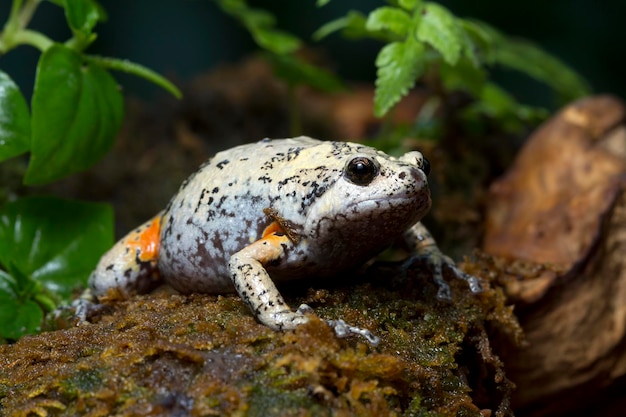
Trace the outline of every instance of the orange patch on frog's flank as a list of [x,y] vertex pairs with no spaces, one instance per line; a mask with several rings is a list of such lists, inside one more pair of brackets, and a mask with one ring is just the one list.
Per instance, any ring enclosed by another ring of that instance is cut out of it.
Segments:
[[286,234],[284,230],[280,225],[278,222],[274,221],[269,225],[265,228],[262,234],[262,238],[265,238],[273,234],[285,235]]
[[130,235],[126,241],[127,245],[135,250],[140,261],[145,262],[156,260],[158,256],[160,245],[161,216],[159,214],[144,226],[146,227],[137,232]]

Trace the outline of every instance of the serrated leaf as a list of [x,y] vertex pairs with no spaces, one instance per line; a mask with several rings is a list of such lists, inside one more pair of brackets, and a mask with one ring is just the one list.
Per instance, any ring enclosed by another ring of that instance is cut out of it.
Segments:
[[506,67],[511,68],[526,74],[535,79],[548,85],[560,95],[563,101],[569,102],[588,94],[591,90],[585,80],[561,61],[527,41],[502,38],[495,53],[495,62]]
[[0,263],[6,266],[10,263],[23,274],[39,282],[47,289],[64,297],[68,297],[77,286],[84,284],[100,257],[113,244],[113,216],[111,208],[107,205],[41,197],[28,197],[6,204],[0,211]]
[[377,117],[381,117],[387,113],[391,107],[397,103],[414,85],[416,80],[424,72],[424,49],[423,45],[415,41],[413,37],[408,37],[405,42],[394,42],[387,45],[380,51],[376,60],[377,72],[375,99],[375,107],[374,112]]
[[383,6],[371,12],[368,17],[366,24],[366,29],[369,31],[388,30],[396,34],[402,38],[406,37],[412,24],[411,17],[405,10],[387,6]]
[[100,9],[98,5],[91,0],[65,0],[65,13],[68,24],[73,30],[82,32],[88,35],[100,19]]
[[32,103],[31,127],[32,131],[31,148],[31,157],[24,182],[29,185],[40,184],[57,180],[72,173],[82,171],[94,164],[109,150],[120,127],[123,117],[123,99],[115,81],[106,71],[96,65],[83,65],[80,55],[61,45],[54,45],[42,54],[38,66]]
[[0,335],[5,338],[15,340],[26,334],[33,333],[39,329],[43,318],[43,311],[39,305],[33,300],[22,300],[18,299],[12,294],[0,289]]
[[455,17],[444,7],[438,4],[429,2],[425,4],[423,14],[416,33],[418,39],[429,44],[442,55],[443,59],[450,65],[455,65],[461,54],[463,42],[462,38],[463,34],[459,28]]
[[8,159],[26,152],[29,148],[30,140],[30,116],[28,106],[17,86],[5,72],[0,71],[0,161]]

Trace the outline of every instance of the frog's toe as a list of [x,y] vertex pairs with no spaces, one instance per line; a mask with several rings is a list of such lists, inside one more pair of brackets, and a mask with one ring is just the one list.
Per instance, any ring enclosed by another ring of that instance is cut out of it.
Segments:
[[463,280],[467,282],[471,292],[475,294],[482,293],[483,289],[481,283],[477,278],[472,275],[468,274],[461,270],[453,264],[449,264],[447,265],[457,278]]
[[344,338],[353,335],[359,335],[365,338],[371,345],[376,346],[380,343],[381,339],[369,330],[349,325],[342,319],[336,320],[325,320],[328,324],[334,331],[337,337]]
[[444,283],[443,279],[439,280],[435,279],[437,283],[438,287],[437,294],[436,296],[438,300],[443,301],[449,302],[452,301],[452,295],[450,286],[445,282]]

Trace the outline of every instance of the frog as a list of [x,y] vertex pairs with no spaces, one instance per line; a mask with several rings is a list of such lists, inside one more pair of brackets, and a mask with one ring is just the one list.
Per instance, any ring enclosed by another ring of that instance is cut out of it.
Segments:
[[[393,157],[375,148],[358,143],[320,140],[301,136],[282,139],[264,139],[256,143],[241,145],[215,154],[184,182],[163,211],[124,237],[103,255],[88,281],[92,298],[102,298],[112,289],[124,297],[147,292],[163,282],[181,293],[238,294],[259,322],[275,330],[291,330],[309,321],[312,308],[304,304],[294,311],[285,301],[277,287],[282,282],[333,277],[359,268],[400,238],[413,248],[414,256],[428,260],[438,287],[437,299],[450,300],[450,286],[442,278],[442,267],[450,268],[456,276],[467,281],[472,292],[479,293],[482,289],[479,280],[456,267],[453,261],[442,253],[421,221],[432,205],[427,178],[430,168],[428,160],[418,151],[410,151],[399,157]],[[381,339],[369,331],[338,320],[326,320],[338,336],[361,335],[376,345]]]

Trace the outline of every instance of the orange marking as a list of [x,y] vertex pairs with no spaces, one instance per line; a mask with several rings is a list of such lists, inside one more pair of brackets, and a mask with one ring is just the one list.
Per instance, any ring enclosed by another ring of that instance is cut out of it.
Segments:
[[160,244],[161,217],[159,214],[150,221],[145,229],[139,232],[134,232],[129,235],[126,241],[127,245],[135,250],[140,261],[144,262],[157,260]]
[[284,230],[280,225],[278,222],[274,221],[269,225],[265,228],[262,234],[262,238],[266,238],[270,235],[275,234],[285,235],[286,234]]

